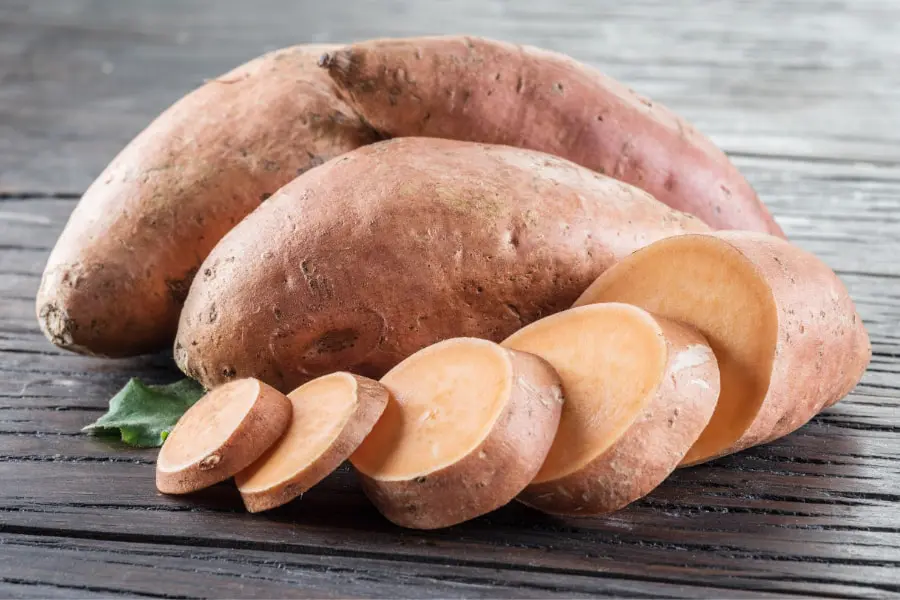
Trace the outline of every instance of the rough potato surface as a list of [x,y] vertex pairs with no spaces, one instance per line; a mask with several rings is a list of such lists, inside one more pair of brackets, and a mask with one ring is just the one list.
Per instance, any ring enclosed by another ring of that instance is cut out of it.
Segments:
[[197,268],[218,240],[235,224],[286,183],[307,170],[349,150],[379,139],[343,101],[327,75],[315,66],[317,58],[331,47],[314,45],[289,48],[268,54],[207,83],[171,106],[120,153],[84,194],[49,258],[35,307],[42,330],[54,344],[77,352],[110,356],[126,356],[157,350],[172,343],[181,307]]
[[565,55],[536,48],[472,37],[457,36],[375,40],[356,44],[323,55],[321,63],[347,95],[356,112],[386,137],[425,136],[516,146],[551,153],[644,189],[668,206],[696,215],[715,229],[744,229],[784,235],[749,183],[711,141],[663,105],[642,96],[612,78]]
[[634,250],[669,235],[709,230],[699,219],[672,210],[635,188],[553,156],[527,150],[445,140],[403,138],[374,144],[343,155],[293,181],[227,234],[204,262],[184,305],[175,346],[176,361],[184,372],[211,387],[238,377],[255,376],[286,391],[316,376],[340,369],[376,378],[414,352],[440,340],[461,336],[501,340],[525,324],[568,307],[601,272]]

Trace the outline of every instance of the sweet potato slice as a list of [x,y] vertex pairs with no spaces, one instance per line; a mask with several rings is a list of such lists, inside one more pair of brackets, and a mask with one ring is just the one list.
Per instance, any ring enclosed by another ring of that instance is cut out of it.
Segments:
[[574,308],[537,321],[509,337],[502,346],[544,357],[560,375],[566,399],[556,439],[538,474],[518,499],[545,512],[574,515],[599,514],[614,511],[649,493],[673,471],[702,432],[713,413],[719,390],[719,374],[715,358],[705,339],[695,331],[630,305],[611,303]]
[[184,494],[199,490],[225,480],[247,467],[279,439],[288,427],[291,419],[291,402],[283,394],[256,379],[248,378],[229,383],[213,390],[189,409],[181,418],[163,444],[156,463],[156,484],[159,491],[169,494]]
[[339,372],[318,378],[296,389],[288,395],[293,407],[293,417],[290,425],[283,437],[252,465],[234,476],[245,505],[250,512],[268,510],[291,501],[316,484],[333,471],[352,454],[370,431],[383,412],[388,400],[388,391],[376,381],[343,372]]
[[625,302],[642,307],[658,315],[693,326],[707,338],[718,360],[721,379],[721,397],[710,423],[685,458],[684,464],[698,463],[778,438],[798,428],[823,408],[845,396],[861,378],[872,354],[868,336],[845,287],[831,270],[816,257],[776,237],[747,232],[719,232],[714,234],[680,236],[656,243],[634,253],[598,278],[576,302],[576,306],[600,302]]
[[450,526],[489,512],[511,501],[532,479],[544,461],[557,429],[562,405],[560,382],[554,370],[542,359],[529,354],[507,350],[485,339],[457,338],[429,346],[406,359],[385,375],[381,382],[392,394],[383,417],[350,459],[359,472],[365,492],[381,512],[396,525],[421,529],[431,529]]

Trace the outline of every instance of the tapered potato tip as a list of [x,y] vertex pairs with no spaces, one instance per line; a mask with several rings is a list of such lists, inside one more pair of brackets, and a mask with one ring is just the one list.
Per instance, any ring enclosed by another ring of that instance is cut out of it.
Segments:
[[543,360],[530,354],[508,350],[484,339],[455,338],[427,347],[399,364],[380,381],[392,393],[385,412],[371,433],[351,457],[367,496],[390,521],[407,528],[428,529],[446,527],[480,516],[509,502],[530,482],[542,464],[556,432],[563,401],[558,374]]
[[715,355],[702,335],[693,330],[630,305],[611,303],[590,305],[561,312],[526,326],[503,342],[503,346],[537,355],[548,361],[560,375],[566,398],[557,435],[541,470],[517,499],[535,508],[549,513],[582,516],[612,512],[638,499],[657,487],[677,466],[701,434],[715,409],[720,383]]
[[293,415],[290,426],[280,440],[249,467],[236,475],[235,480],[245,505],[250,512],[257,512],[271,509],[291,501],[316,484],[342,464],[359,446],[383,413],[389,397],[387,390],[376,381],[344,372],[338,372],[318,378],[296,389],[288,395],[292,405]]
[[156,466],[156,484],[159,491],[168,494],[185,494],[208,487],[231,477],[251,464],[279,439],[290,424],[292,413],[291,403],[286,396],[259,380],[249,378],[235,381],[212,390],[185,413],[173,429],[160,450]]

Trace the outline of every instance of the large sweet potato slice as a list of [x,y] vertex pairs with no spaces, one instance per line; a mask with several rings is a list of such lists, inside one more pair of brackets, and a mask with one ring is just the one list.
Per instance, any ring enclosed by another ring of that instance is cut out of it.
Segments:
[[623,302],[640,306],[658,315],[693,326],[707,338],[717,358],[721,377],[721,393],[717,408],[707,428],[684,459],[685,464],[697,463],[778,438],[800,427],[822,409],[845,397],[860,379],[872,355],[868,336],[845,287],[831,270],[816,257],[778,238],[750,232],[719,232],[714,234],[680,236],[656,243],[630,255],[595,281],[576,302],[576,306],[600,302]]

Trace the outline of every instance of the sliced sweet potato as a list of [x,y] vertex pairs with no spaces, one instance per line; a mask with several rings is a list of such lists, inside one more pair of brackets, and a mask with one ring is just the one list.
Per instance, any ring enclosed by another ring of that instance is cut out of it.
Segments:
[[721,397],[710,423],[685,458],[684,464],[698,463],[778,438],[800,427],[823,408],[846,396],[860,379],[872,355],[868,336],[846,288],[832,271],[816,257],[776,237],[747,232],[720,232],[713,234],[680,236],[655,243],[630,255],[595,281],[576,302],[576,306],[600,302],[623,302],[640,306],[658,315],[693,326],[707,338],[717,358],[721,377]]
[[291,402],[281,393],[256,379],[248,378],[234,381],[213,390],[196,403],[183,415],[164,442],[156,462],[156,484],[159,491],[169,494],[184,494],[199,490],[229,478],[247,467],[277,441],[289,426],[291,419]]
[[319,377],[288,394],[293,408],[293,416],[290,426],[282,438],[249,467],[236,475],[235,480],[245,505],[250,512],[268,510],[291,501],[322,480],[352,454],[370,431],[383,412],[388,400],[388,391],[376,381],[342,372]]
[[630,305],[613,303],[584,306],[552,315],[523,328],[501,344],[505,347],[534,354],[547,360],[560,375],[566,399],[556,439],[537,476],[519,497],[522,502],[549,513],[576,515],[600,514],[619,509],[650,492],[673,471],[700,435],[714,411],[719,390],[719,375],[714,354],[700,333]]
[[378,509],[391,521],[405,527],[428,529],[450,526],[489,512],[509,502],[531,481],[546,457],[558,425],[563,400],[558,376],[542,358],[503,348],[485,339],[456,338],[427,347],[398,364],[381,381],[392,395],[382,418],[350,459],[360,474],[363,488]]

